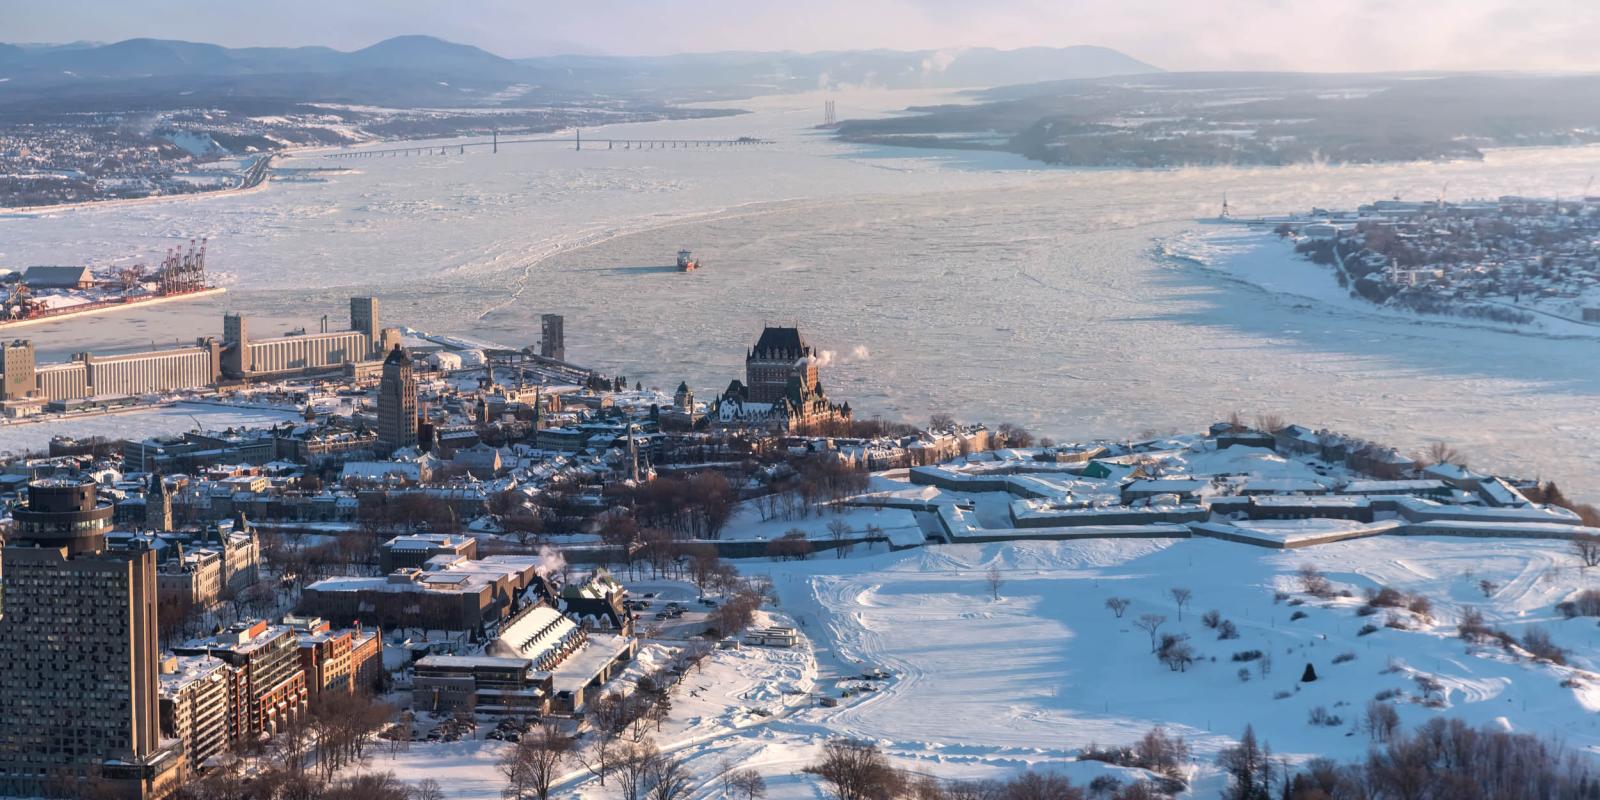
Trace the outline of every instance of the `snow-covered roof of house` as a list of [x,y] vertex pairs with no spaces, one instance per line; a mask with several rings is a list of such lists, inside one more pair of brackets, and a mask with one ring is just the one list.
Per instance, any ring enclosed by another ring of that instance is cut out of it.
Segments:
[[602,568],[597,568],[585,582],[581,583],[573,582],[564,586],[560,595],[565,598],[578,598],[603,599],[609,594],[621,596],[625,591],[624,586],[609,573]]
[[1340,489],[1340,493],[1355,494],[1381,494],[1385,493],[1404,494],[1419,492],[1440,492],[1447,491],[1449,487],[1438,479],[1407,479],[1405,480],[1362,480],[1352,481]]
[[1241,491],[1246,493],[1263,492],[1285,494],[1326,491],[1328,487],[1322,482],[1304,479],[1284,478],[1251,478],[1241,487]]
[[1474,481],[1481,481],[1489,476],[1475,472],[1463,466],[1450,463],[1439,463],[1428,466],[1423,469],[1423,474],[1429,477],[1443,480]]
[[1272,495],[1251,498],[1252,505],[1262,508],[1298,508],[1313,507],[1336,508],[1360,508],[1370,506],[1372,501],[1369,497],[1356,495],[1313,496],[1301,495]]
[[421,466],[415,462],[404,462],[384,461],[380,462],[360,461],[353,461],[344,463],[341,475],[341,479],[358,478],[376,480],[388,478],[400,478],[421,481]]
[[465,537],[456,537],[449,534],[435,533],[416,533],[397,536],[386,542],[383,546],[390,549],[401,550],[425,550],[441,546],[456,546],[464,542]]
[[1168,493],[1191,493],[1198,492],[1210,485],[1208,481],[1189,478],[1159,478],[1134,480],[1123,488],[1128,491]]
[[1502,506],[1524,506],[1530,503],[1520,491],[1501,478],[1495,477],[1479,483],[1479,491],[1494,504]]

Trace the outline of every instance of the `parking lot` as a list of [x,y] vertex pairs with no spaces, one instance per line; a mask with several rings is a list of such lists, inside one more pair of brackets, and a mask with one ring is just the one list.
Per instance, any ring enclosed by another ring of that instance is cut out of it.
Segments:
[[[642,637],[669,640],[687,640],[702,634],[707,626],[707,616],[712,607],[702,604],[694,585],[677,581],[634,581],[628,584],[630,602],[647,605],[642,609],[635,605],[635,613],[639,616],[638,631]],[[675,605],[680,611],[668,612],[669,605]]]

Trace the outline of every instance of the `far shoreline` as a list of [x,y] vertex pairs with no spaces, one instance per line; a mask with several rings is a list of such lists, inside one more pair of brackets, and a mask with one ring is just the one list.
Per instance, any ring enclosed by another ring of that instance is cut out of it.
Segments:
[[1387,320],[1418,325],[1450,327],[1556,340],[1600,339],[1600,326],[1590,326],[1560,317],[1552,318],[1570,330],[1562,331],[1536,326],[1516,326],[1445,314],[1429,315],[1395,309],[1359,299],[1340,288],[1328,270],[1298,255],[1269,228],[1241,223],[1189,228],[1171,237],[1162,237],[1155,242],[1155,254],[1158,259],[1250,287],[1277,298],[1312,304],[1328,311],[1368,315]]

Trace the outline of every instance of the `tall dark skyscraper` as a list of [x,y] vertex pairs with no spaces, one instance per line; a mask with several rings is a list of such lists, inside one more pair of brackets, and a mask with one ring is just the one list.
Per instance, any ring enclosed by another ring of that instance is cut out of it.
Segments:
[[94,481],[56,478],[30,483],[27,504],[14,510],[16,530],[3,555],[4,616],[0,616],[0,762],[0,795],[83,796],[91,783],[115,786],[126,797],[159,797],[168,793],[182,774],[181,746],[159,738],[156,554],[147,549],[107,551],[105,534],[111,529],[112,504],[98,498]]
[[417,409],[417,389],[411,359],[397,344],[384,361],[377,401],[379,446],[381,453],[387,455],[401,448],[414,447],[418,440]]
[[382,339],[379,321],[379,301],[373,297],[351,297],[350,304],[351,329],[360,332],[368,338],[368,354],[364,354],[363,358],[377,355]]
[[541,318],[540,356],[560,361],[565,361],[564,338],[564,319],[561,315],[553,314],[544,314]]

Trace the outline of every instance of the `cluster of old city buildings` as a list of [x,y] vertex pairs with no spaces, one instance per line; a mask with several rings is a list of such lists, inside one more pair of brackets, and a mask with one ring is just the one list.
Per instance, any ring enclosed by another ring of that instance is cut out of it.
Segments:
[[1600,322],[1600,255],[1595,243],[1600,234],[1600,198],[1547,199],[1506,196],[1492,200],[1461,202],[1380,200],[1349,212],[1321,212],[1280,225],[1310,240],[1303,249],[1313,250],[1317,241],[1339,245],[1341,255],[1336,266],[1352,280],[1367,280],[1378,286],[1362,292],[1376,300],[1389,293],[1405,292],[1440,302],[1463,303],[1495,298],[1508,304],[1545,311],[1579,321]]
[[[710,403],[697,402],[685,384],[671,398],[565,364],[560,319],[546,320],[541,350],[490,354],[475,368],[460,365],[466,358],[380,327],[376,300],[353,299],[350,330],[256,340],[241,317],[227,315],[223,337],[189,348],[104,360],[86,354],[64,365],[37,366],[30,344],[18,341],[0,350],[0,400],[12,414],[111,392],[133,394],[229,383],[274,385],[271,396],[304,410],[303,419],[267,428],[205,431],[108,443],[58,439],[48,453],[15,460],[0,470],[0,494],[14,522],[0,565],[0,795],[41,794],[94,779],[123,787],[129,796],[162,797],[183,777],[247,740],[275,733],[325,693],[367,691],[383,674],[383,632],[416,633],[426,646],[404,648],[416,708],[442,713],[574,713],[635,653],[634,618],[623,587],[601,569],[567,581],[540,554],[478,554],[478,536],[508,542],[493,506],[507,495],[526,508],[557,484],[578,487],[569,502],[603,511],[607,487],[643,481],[681,461],[728,463],[728,447],[804,446],[867,465],[921,451],[955,452],[965,446],[951,436],[877,443],[803,435],[850,419],[850,409],[823,394],[816,351],[792,328],[768,328],[747,355],[745,376]],[[242,596],[270,595],[260,526],[335,536],[402,514],[418,502],[448,515],[457,533],[408,533],[380,545],[375,573],[330,577],[305,585],[291,616],[240,620],[198,639],[176,642],[163,614],[209,614]]]

